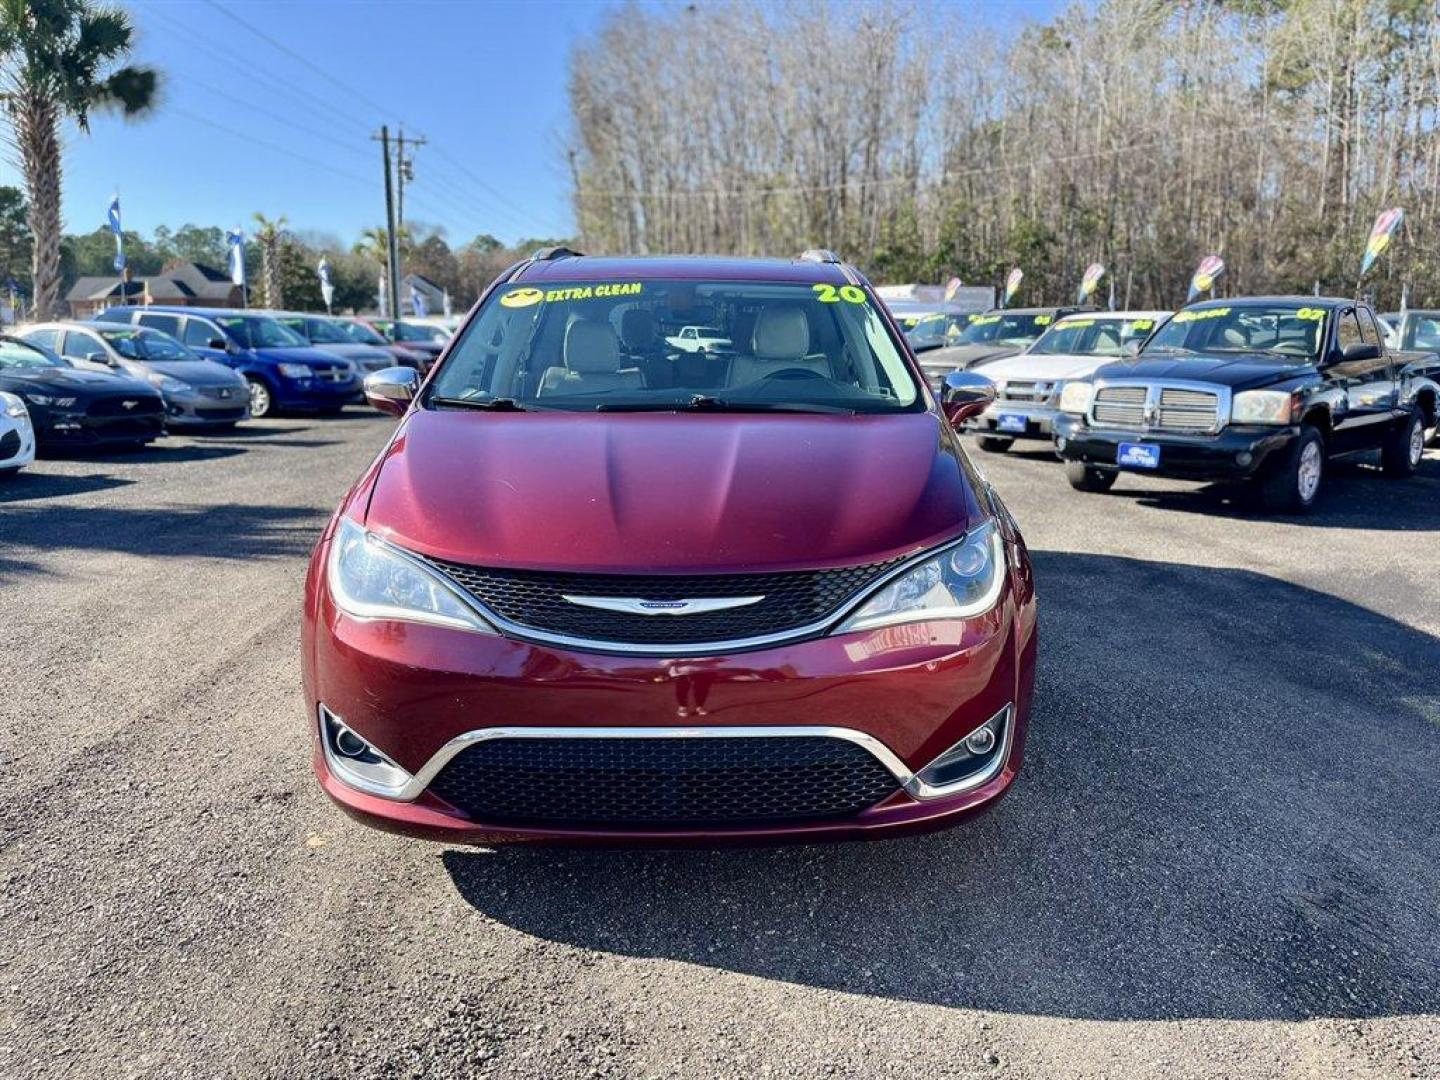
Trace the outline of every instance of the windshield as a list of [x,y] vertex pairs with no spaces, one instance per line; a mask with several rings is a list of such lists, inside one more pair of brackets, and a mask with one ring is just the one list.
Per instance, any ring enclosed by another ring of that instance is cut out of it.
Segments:
[[100,335],[118,354],[127,359],[149,361],[200,361],[199,356],[175,339],[164,333],[144,328],[100,330]]
[[1117,318],[1070,316],[1051,326],[1028,350],[1030,354],[1118,356],[1124,355],[1126,347],[1133,342],[1143,342],[1153,331],[1158,321],[1153,317]]
[[950,343],[957,345],[991,343],[1026,344],[1035,340],[1053,321],[1053,313],[1030,314],[993,312],[968,316],[966,326]]
[[306,346],[306,340],[273,318],[258,316],[225,316],[214,319],[241,346],[247,348],[289,347]]
[[906,336],[913,341],[942,339],[957,336],[963,328],[962,318],[954,315],[941,313],[921,317],[905,330]]
[[435,328],[426,326],[407,323],[388,323],[386,329],[398,342],[430,342],[443,343],[445,336],[443,332]]
[[348,344],[353,343],[350,337],[335,324],[323,319],[288,318],[280,320],[286,327],[307,338],[311,344]]
[[385,338],[381,335],[362,323],[346,320],[338,324],[341,330],[347,335],[350,340],[361,344],[383,346],[389,344]]
[[1440,312],[1412,312],[1405,321],[1403,328],[1403,337],[1400,348],[1407,350],[1440,350]]
[[6,337],[0,340],[0,369],[11,368],[44,367],[70,367],[68,363],[32,344]]
[[[756,411],[887,412],[924,409],[916,382],[869,295],[857,286],[663,280],[581,283],[546,290],[514,284],[490,300],[464,333],[432,385],[431,405],[582,410],[706,409]],[[732,344],[724,351],[687,350],[673,343],[682,330],[700,325],[715,331]]]
[[1314,362],[1318,357],[1324,337],[1326,309],[1297,302],[1285,303],[1190,308],[1177,312],[1142,348],[1142,354],[1166,352],[1189,353],[1243,353],[1264,352],[1301,362]]

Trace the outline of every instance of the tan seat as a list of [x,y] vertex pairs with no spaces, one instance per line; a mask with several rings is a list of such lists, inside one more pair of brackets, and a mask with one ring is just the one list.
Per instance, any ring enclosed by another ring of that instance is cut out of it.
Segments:
[[608,322],[596,319],[578,319],[566,329],[563,347],[564,366],[549,367],[543,374],[538,396],[565,394],[585,394],[617,389],[644,389],[645,382],[641,372],[634,368],[622,369],[619,346],[615,333]]
[[736,355],[732,360],[729,382],[732,387],[757,381],[773,373],[788,369],[803,369],[813,371],[828,378],[834,377],[830,361],[825,356],[815,356],[810,354],[811,336],[807,314],[802,307],[790,304],[763,307],[756,319],[750,342],[750,352]]

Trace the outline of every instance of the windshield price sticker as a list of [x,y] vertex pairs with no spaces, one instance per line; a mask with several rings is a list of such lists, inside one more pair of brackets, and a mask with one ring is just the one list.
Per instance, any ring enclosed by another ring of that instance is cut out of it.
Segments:
[[1154,325],[1154,320],[1148,319],[1137,319],[1131,325],[1132,330],[1137,331],[1150,330]]
[[523,287],[511,290],[501,297],[500,302],[505,307],[528,307],[541,302],[558,302],[583,300],[595,298],[613,298],[639,295],[642,291],[642,284],[638,282],[606,283],[545,290],[531,287]]
[[1045,315],[1035,317],[1034,324],[1038,326],[1045,326],[1050,324],[1053,320],[1053,316]]
[[1325,316],[1325,309],[1314,307],[1299,308],[1295,313],[1295,317],[1302,320],[1322,321]]
[[1086,319],[1075,319],[1063,320],[1057,326],[1057,330],[1066,329],[1074,329],[1091,327],[1095,325],[1096,320],[1091,317]]
[[968,318],[971,324],[979,326],[991,325],[1000,321],[1002,317],[999,315],[986,316],[972,315]]
[[1172,318],[1175,323],[1187,323],[1226,316],[1231,313],[1231,309],[1227,307],[1179,312]]
[[[862,289],[853,285],[848,285],[837,288],[828,284],[814,284],[813,289],[818,300],[823,303],[833,303],[843,301],[854,304],[861,304],[865,302],[865,295]],[[908,321],[907,325],[912,328],[920,319],[916,316],[912,321]]]

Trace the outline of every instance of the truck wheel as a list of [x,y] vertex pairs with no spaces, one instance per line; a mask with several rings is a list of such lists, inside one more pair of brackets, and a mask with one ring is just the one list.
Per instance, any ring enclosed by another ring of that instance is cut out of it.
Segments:
[[246,376],[249,389],[248,413],[251,418],[258,419],[273,415],[275,411],[274,400],[268,386],[261,380],[251,376]]
[[1065,463],[1066,476],[1073,489],[1080,491],[1094,493],[1102,493],[1111,489],[1118,478],[1118,471],[1097,469],[1077,461],[1070,461]]
[[1387,476],[1402,478],[1412,476],[1420,464],[1426,440],[1423,414],[1417,409],[1412,409],[1408,417],[1387,434],[1382,445],[1382,469]]
[[1015,440],[981,435],[977,440],[980,450],[992,453],[1002,453],[1008,451]]
[[1326,456],[1323,435],[1314,427],[1309,424],[1302,426],[1300,435],[1269,474],[1258,482],[1258,493],[1262,507],[1269,512],[1296,514],[1308,512],[1318,499],[1323,482]]

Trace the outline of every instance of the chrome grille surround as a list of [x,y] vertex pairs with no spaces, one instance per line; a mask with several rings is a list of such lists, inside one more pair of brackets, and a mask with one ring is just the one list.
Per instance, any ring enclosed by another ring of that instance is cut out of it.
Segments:
[[1223,429],[1229,420],[1231,405],[1231,389],[1218,384],[1181,380],[1155,380],[1099,379],[1086,419],[1092,426],[1140,432],[1169,432],[1212,435]]

